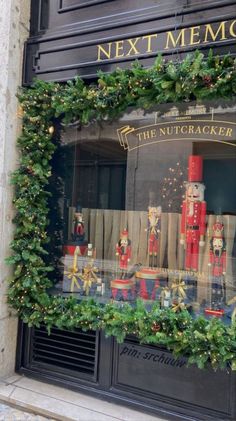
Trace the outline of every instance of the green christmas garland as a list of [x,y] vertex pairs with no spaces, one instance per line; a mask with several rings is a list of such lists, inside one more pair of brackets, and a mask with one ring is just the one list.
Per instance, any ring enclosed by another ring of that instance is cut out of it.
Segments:
[[61,120],[65,125],[77,121],[82,125],[97,120],[105,120],[117,117],[130,106],[140,107],[147,109],[158,104],[208,99],[231,98],[236,97],[236,60],[229,56],[219,58],[210,53],[206,60],[201,53],[197,52],[193,55],[189,55],[180,63],[166,62],[159,56],[152,68],[144,69],[139,63],[135,63],[131,69],[122,70],[118,69],[109,74],[99,73],[98,83],[87,86],[79,77],[65,84],[49,83],[37,80],[31,88],[21,90],[19,94],[20,111],[23,123],[22,133],[17,141],[20,152],[20,165],[11,178],[15,188],[14,204],[17,212],[14,221],[16,227],[14,239],[11,244],[12,255],[7,261],[14,266],[14,275],[11,281],[8,296],[9,303],[28,326],[38,326],[43,323],[50,329],[53,325],[65,329],[79,328],[86,329],[103,329],[106,335],[114,335],[120,343],[127,334],[134,334],[144,343],[160,344],[165,346],[177,355],[185,355],[190,363],[195,363],[202,368],[211,362],[213,368],[229,366],[236,370],[236,325],[226,326],[218,319],[205,320],[202,316],[194,320],[186,310],[177,313],[169,309],[162,310],[155,304],[149,312],[139,300],[134,308],[128,304],[119,305],[111,303],[102,306],[93,301],[78,302],[74,297],[50,296],[47,289],[52,285],[48,276],[53,267],[46,265],[47,257],[46,244],[49,240],[47,235],[48,217],[48,195],[47,188],[51,174],[51,160],[56,149],[55,134],[55,120]]

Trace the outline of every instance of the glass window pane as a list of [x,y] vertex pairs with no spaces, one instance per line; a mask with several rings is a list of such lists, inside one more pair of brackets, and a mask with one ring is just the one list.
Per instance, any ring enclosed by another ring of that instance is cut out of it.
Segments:
[[148,303],[159,302],[161,306],[186,307],[195,314],[216,315],[228,320],[233,306],[227,305],[235,294],[235,265],[236,195],[235,191],[236,171],[236,130],[235,103],[224,102],[220,104],[166,104],[153,111],[129,110],[120,119],[113,121],[94,122],[86,127],[71,126],[63,128],[61,145],[55,163],[55,179],[60,180],[61,192],[57,207],[60,211],[63,224],[60,234],[62,243],[60,265],[61,275],[59,285],[65,294],[73,294],[83,299],[93,296],[102,303],[109,300],[133,302],[138,297]]

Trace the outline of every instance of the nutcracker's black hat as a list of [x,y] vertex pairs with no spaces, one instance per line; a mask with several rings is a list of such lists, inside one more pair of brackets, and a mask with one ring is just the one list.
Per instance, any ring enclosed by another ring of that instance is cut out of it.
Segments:
[[76,213],[82,213],[82,207],[79,203],[78,205],[77,203],[76,210],[75,209]]

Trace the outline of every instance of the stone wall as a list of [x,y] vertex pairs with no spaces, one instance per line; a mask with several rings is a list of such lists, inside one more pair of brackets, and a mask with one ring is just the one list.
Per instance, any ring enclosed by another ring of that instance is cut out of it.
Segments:
[[17,89],[20,84],[21,86],[23,50],[24,42],[28,36],[30,9],[30,0],[0,0],[0,61],[1,65],[0,70],[0,240],[0,347],[0,377],[3,377],[14,372],[16,347],[17,329],[17,317],[9,308],[6,302],[6,294],[8,286],[8,280],[11,275],[11,269],[5,263],[5,258],[10,255],[9,244],[13,236],[14,227],[12,221],[14,214],[12,203],[13,188],[10,184],[10,175],[17,165],[17,158],[16,141],[17,137],[20,132],[21,122],[17,114],[18,103],[16,96]]

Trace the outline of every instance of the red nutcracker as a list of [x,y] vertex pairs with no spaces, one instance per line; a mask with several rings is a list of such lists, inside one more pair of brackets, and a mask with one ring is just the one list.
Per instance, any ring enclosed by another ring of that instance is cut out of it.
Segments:
[[153,267],[158,265],[157,264],[157,256],[159,249],[159,238],[161,227],[161,212],[162,210],[160,206],[158,207],[150,207],[149,205],[148,210],[148,226],[147,230],[148,234],[148,244],[149,262],[149,266]]
[[[222,308],[224,304],[225,300],[225,280],[224,278],[226,270],[226,245],[224,237],[224,227],[222,223],[216,222],[213,226],[213,234],[212,238],[210,242],[209,263],[209,272],[211,284],[211,309],[214,310],[223,312]],[[210,312],[207,309],[206,312]]]
[[131,242],[129,238],[128,237],[128,233],[127,229],[124,229],[122,233],[119,241],[116,245],[116,256],[118,256],[119,260],[119,267],[121,271],[121,277],[123,278],[127,272],[128,266],[131,256]]
[[71,240],[68,241],[66,245],[63,246],[63,250],[65,255],[67,254],[72,255],[76,254],[85,255],[87,248],[88,243],[85,239],[85,229],[83,216],[82,211],[82,207],[78,204],[75,211],[73,216],[73,220],[71,226]]
[[77,243],[79,245],[83,243],[84,242],[85,234],[84,223],[82,211],[82,207],[79,205],[77,205],[76,210],[74,215],[73,224],[73,230],[72,237],[73,241]]
[[204,200],[204,193],[205,187],[203,183],[201,183],[202,179],[203,163],[202,157],[197,155],[189,157],[188,181],[186,184],[186,197],[183,203],[182,207],[181,230],[181,238],[180,242],[182,245],[186,245],[185,269],[188,270],[198,271],[199,246],[205,246],[204,238],[206,230],[206,203]]

